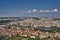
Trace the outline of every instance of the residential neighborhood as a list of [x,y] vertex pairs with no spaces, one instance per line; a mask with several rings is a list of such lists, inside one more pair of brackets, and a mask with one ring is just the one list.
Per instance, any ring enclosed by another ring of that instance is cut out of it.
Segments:
[[[39,20],[31,18],[30,19],[26,19],[19,21],[14,21],[9,23],[9,25],[0,25],[0,36],[4,36],[3,37],[5,36],[12,37],[17,35],[25,38],[28,38],[28,37],[31,38],[35,39],[37,36],[37,38],[43,40],[41,39],[48,38],[47,40],[50,40],[48,39],[52,40],[56,38],[60,38],[60,30],[59,32],[60,28],[60,20],[57,19],[57,20],[52,19],[54,18],[50,19],[46,18],[48,19],[42,19],[44,20],[41,19]],[[11,37],[11,39],[12,39],[12,38]],[[21,38],[21,40],[22,40],[22,39]],[[26,39],[26,40],[27,40],[28,39]],[[36,40],[37,40],[37,39],[36,38]]]

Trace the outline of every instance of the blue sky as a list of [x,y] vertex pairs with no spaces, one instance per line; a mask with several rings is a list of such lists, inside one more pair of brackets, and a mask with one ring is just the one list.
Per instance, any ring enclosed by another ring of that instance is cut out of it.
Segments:
[[[60,17],[60,0],[0,0],[0,17],[8,17],[12,16],[19,17],[28,17],[32,16],[33,17],[34,16],[39,17],[43,16],[47,17],[50,16],[48,17],[53,16],[51,17],[57,16],[55,17]],[[43,10],[52,10],[57,9],[59,11],[57,12],[51,12],[45,13],[41,12],[43,13],[40,12],[36,13],[38,12],[34,12],[29,13],[28,10],[29,10],[33,11],[35,8],[35,11],[38,10],[36,11]]]

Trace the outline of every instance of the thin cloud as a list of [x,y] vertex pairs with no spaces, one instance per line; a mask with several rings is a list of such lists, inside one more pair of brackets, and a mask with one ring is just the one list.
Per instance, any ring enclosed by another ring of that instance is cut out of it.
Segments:
[[49,12],[51,11],[49,10],[45,10],[44,13]]
[[54,10],[51,11],[53,12],[58,12],[58,9],[54,9]]
[[30,12],[34,13],[32,12],[44,13],[50,13],[55,12],[59,12],[59,10],[55,8],[56,9],[50,10],[36,10],[38,9],[29,10],[28,13],[32,13]]
[[34,9],[33,8],[32,12],[36,12],[38,10]]
[[44,12],[44,10],[39,10],[39,12]]
[[31,13],[31,10],[28,10],[28,13]]

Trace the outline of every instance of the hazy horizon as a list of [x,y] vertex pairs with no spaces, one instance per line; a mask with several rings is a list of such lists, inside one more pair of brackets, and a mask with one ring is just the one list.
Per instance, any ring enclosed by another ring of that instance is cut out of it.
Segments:
[[60,0],[0,0],[0,17],[60,17]]

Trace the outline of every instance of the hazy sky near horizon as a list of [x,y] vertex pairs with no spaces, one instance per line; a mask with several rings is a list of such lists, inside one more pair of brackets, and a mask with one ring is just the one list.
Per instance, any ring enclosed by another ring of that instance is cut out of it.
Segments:
[[[55,17],[60,17],[60,0],[0,0],[0,17],[12,17],[10,16],[14,17],[12,16],[19,17],[42,17],[40,16],[49,17],[53,16],[51,17],[57,16]],[[53,11],[53,12],[52,13],[52,11]]]

